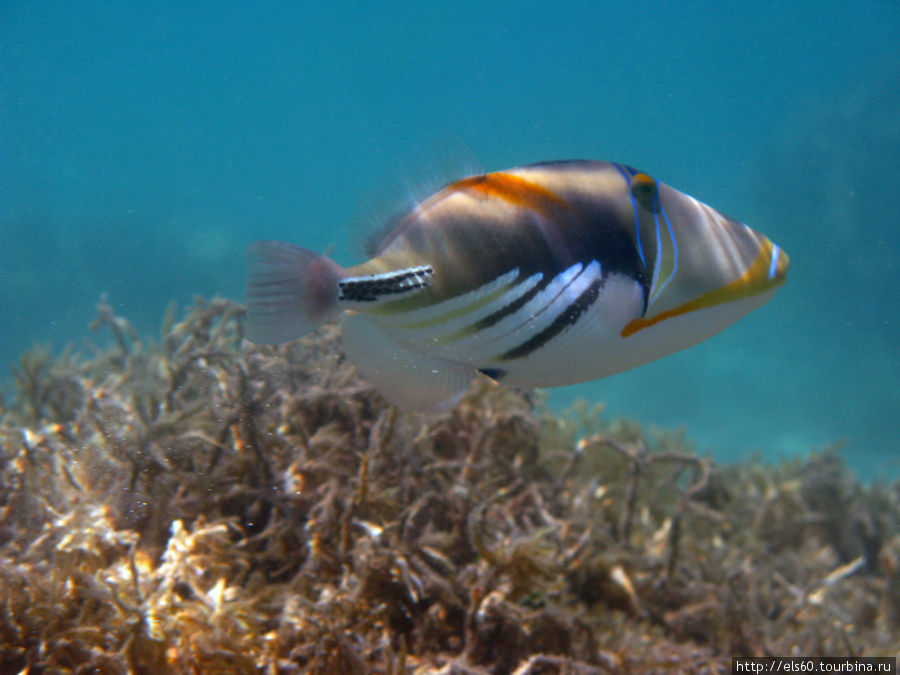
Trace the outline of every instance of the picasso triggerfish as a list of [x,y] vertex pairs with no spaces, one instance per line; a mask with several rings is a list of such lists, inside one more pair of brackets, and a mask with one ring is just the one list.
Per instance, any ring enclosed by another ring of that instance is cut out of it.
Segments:
[[285,243],[262,241],[248,247],[247,337],[258,344],[291,341],[341,313],[345,353],[388,400],[407,410],[442,411],[454,406],[478,373],[515,387],[559,386],[605,377],[688,347],[713,335],[770,299],[786,277],[789,257],[768,238],[699,201],[623,164],[595,161],[548,162],[466,178],[451,183],[399,215],[370,260],[347,269],[317,253]]

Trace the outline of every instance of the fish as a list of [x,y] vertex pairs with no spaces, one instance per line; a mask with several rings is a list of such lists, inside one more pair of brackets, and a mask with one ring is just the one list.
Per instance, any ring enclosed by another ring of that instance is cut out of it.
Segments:
[[769,300],[786,279],[789,256],[766,236],[644,173],[619,162],[568,160],[539,163],[457,179],[398,214],[369,260],[347,268],[313,251],[279,241],[260,241],[247,246],[246,337],[253,343],[276,344],[303,336],[324,322],[341,315],[343,348],[348,358],[387,400],[405,411],[438,412],[453,409],[475,377],[485,376],[509,386],[521,388],[562,386],[606,377],[682,350],[714,335]]

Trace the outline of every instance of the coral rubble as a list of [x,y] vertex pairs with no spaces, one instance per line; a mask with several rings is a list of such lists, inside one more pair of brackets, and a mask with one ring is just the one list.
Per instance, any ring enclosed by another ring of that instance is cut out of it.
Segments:
[[335,325],[279,348],[252,346],[242,341],[243,308],[227,300],[198,300],[179,322],[168,312],[159,341],[144,341],[103,301],[93,328],[113,331],[112,347],[55,356],[37,347],[14,370],[15,390],[0,412],[0,673],[519,673],[730,672],[731,655],[897,655],[900,647],[900,485],[862,485],[850,477],[834,449],[772,466],[756,462],[723,466],[696,455],[679,433],[646,433],[634,422],[606,420],[586,406],[553,416],[538,396],[479,381],[455,410],[436,416],[406,415],[387,405],[342,357]]

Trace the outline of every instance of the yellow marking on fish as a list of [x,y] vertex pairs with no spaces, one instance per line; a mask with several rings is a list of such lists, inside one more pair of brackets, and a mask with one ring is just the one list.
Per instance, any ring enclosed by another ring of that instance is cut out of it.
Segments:
[[676,274],[678,267],[678,248],[672,228],[664,211],[660,207],[659,212],[655,214],[656,219],[657,238],[656,267],[652,292],[650,298],[652,304],[664,290]]
[[411,296],[397,299],[371,307],[367,307],[365,313],[372,315],[391,316],[419,310],[431,305],[433,302],[425,293],[418,293]]
[[621,337],[628,337],[643,329],[670,318],[754,295],[783,284],[786,278],[783,273],[776,276],[774,281],[769,279],[768,272],[774,247],[771,241],[766,240],[759,255],[750,267],[737,279],[724,286],[706,293],[677,307],[650,318],[637,318],[626,324],[621,333]]
[[564,204],[563,200],[557,195],[540,185],[513,174],[497,172],[483,175],[474,176],[457,181],[448,186],[448,190],[468,190],[479,193],[485,197],[495,197],[520,207],[529,208],[544,212]]
[[507,283],[494,291],[483,296],[474,301],[463,306],[432,318],[412,323],[402,324],[403,327],[409,329],[420,329],[427,328],[442,324],[477,310],[481,308],[505,294],[512,287],[513,283]]

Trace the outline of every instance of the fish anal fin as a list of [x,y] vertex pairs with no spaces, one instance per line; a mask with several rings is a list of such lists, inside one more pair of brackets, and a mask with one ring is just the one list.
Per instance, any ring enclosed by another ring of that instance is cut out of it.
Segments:
[[420,203],[432,196],[451,183],[466,177],[483,173],[483,169],[471,150],[461,139],[451,137],[432,140],[399,160],[385,175],[401,176],[401,179],[378,189],[369,200],[371,232],[366,248],[367,257],[376,257],[390,242],[396,234],[396,228]]
[[475,372],[472,367],[456,364],[429,356],[398,343],[395,338],[376,321],[362,314],[353,312],[343,316],[343,343],[346,354],[364,377],[370,381],[385,398],[403,410],[423,412],[444,412],[455,406],[465,392]]

